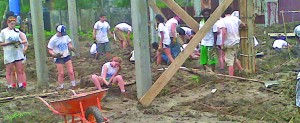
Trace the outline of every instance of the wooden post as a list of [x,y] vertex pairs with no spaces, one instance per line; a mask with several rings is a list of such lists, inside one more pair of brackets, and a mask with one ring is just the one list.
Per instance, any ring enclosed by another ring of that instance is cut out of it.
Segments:
[[[198,31],[195,36],[189,43],[183,52],[180,53],[178,57],[176,57],[175,61],[171,63],[171,64],[166,71],[163,72],[163,73],[157,80],[153,85],[141,99],[139,100],[141,104],[145,107],[148,107],[154,99],[160,92],[164,87],[170,80],[189,56],[194,50],[196,47],[201,41],[205,36],[218,19],[220,18],[223,13],[233,1],[234,0],[225,0],[212,14],[208,20],[201,29],[201,30]],[[176,6],[171,10],[176,9],[182,9],[177,4],[177,8]],[[188,16],[186,12],[184,17]],[[188,18],[181,18],[186,20]],[[163,0],[165,1],[167,0]]]
[[[150,15],[150,25],[151,39],[151,43],[158,42],[158,36],[156,31],[156,27],[155,29],[156,26],[156,24],[155,15],[156,15],[154,10],[150,5],[150,1],[156,2],[152,0],[150,0],[148,1],[149,5],[149,9],[150,13],[149,11]],[[165,16],[163,15],[162,15],[163,17]]]
[[254,0],[247,0],[247,17],[248,15],[247,19],[248,35],[248,42],[246,47],[249,49],[247,51],[249,56],[247,60],[248,60],[248,69],[246,69],[247,71],[251,73],[255,73],[255,65],[256,67],[255,62],[256,52],[254,48],[254,39],[255,27],[255,23],[254,6]]
[[241,38],[240,42],[241,50],[241,60],[242,66],[246,71],[250,73],[254,73],[255,71],[255,59],[254,40],[254,30],[255,26],[254,21],[255,17],[254,14],[254,5],[253,0],[240,0],[240,17],[242,21],[243,22],[247,24],[247,28],[241,28],[240,31]]
[[199,24],[186,12],[173,0],[161,0],[164,1],[171,10],[185,22],[193,31],[198,32],[199,28]]
[[78,25],[77,16],[76,1],[74,0],[68,0],[68,11],[70,31],[70,36],[72,40],[72,44],[75,49],[76,49],[76,53],[72,53],[73,56],[81,57],[80,56],[79,39],[78,36]]
[[150,63],[149,39],[148,28],[148,19],[147,8],[148,8],[146,0],[131,0],[131,10],[132,20],[134,39],[135,62],[136,74],[137,91],[137,95],[139,99],[146,93],[151,86],[152,84],[151,72]]
[[155,0],[148,0],[148,3],[149,5],[156,14],[159,14],[163,16],[166,21],[167,19],[161,11],[156,5],[156,4]]
[[[242,67],[246,70],[248,70],[248,55],[247,57],[248,53],[247,52],[248,48],[246,47],[248,42],[248,33],[247,28],[240,28],[240,39],[241,37],[240,41],[241,57],[241,61]],[[247,23],[247,0],[240,0],[239,3],[240,11],[239,9],[240,17],[241,21],[245,23],[246,25]]]
[[42,5],[42,1],[40,0],[30,0],[31,13],[32,21],[33,36],[34,44],[35,55],[36,65],[36,69],[38,85],[39,87],[43,86],[48,85],[49,77],[48,72],[48,68],[46,62],[47,62],[46,45],[45,37],[44,32],[43,12]]

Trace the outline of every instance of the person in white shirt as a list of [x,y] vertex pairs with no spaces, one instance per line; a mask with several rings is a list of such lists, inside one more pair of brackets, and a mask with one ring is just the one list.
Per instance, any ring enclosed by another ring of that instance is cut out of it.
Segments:
[[48,43],[48,51],[50,55],[54,58],[54,61],[56,65],[58,73],[58,79],[59,87],[55,88],[59,90],[64,89],[64,65],[66,65],[71,84],[74,89],[76,86],[76,82],[73,67],[71,58],[69,50],[75,52],[75,50],[72,45],[70,37],[67,35],[66,31],[66,27],[63,25],[58,25],[56,29],[57,33],[53,36],[51,38],[49,42]]
[[278,39],[274,41],[273,44],[273,48],[277,51],[281,51],[282,48],[286,48],[290,45],[287,43],[287,41],[279,39]]
[[223,19],[224,27],[222,27],[222,49],[224,49],[225,57],[225,61],[228,67],[229,75],[233,76],[234,74],[234,64],[235,62],[237,66],[242,73],[244,70],[241,65],[240,61],[237,58],[236,54],[238,50],[240,39],[239,32],[239,28],[240,26],[244,27],[247,26],[243,23],[242,23],[240,19],[236,17],[231,15],[232,9],[231,7],[228,7],[227,10],[226,9],[224,13],[225,17]]
[[102,87],[109,87],[113,84],[117,84],[119,87],[122,94],[124,94],[126,92],[125,89],[125,83],[121,75],[118,75],[119,71],[120,73],[122,60],[120,57],[113,57],[112,61],[110,62],[105,63],[102,67],[101,75],[99,76],[96,74],[92,75],[91,78],[98,90],[103,90]]
[[91,47],[90,49],[90,53],[93,58],[95,58],[97,53],[97,44],[98,43],[94,42]]
[[165,53],[167,56],[170,62],[173,62],[174,60],[171,53],[170,48],[171,41],[169,35],[168,30],[165,25],[164,23],[164,19],[159,13],[155,18],[158,24],[158,29],[157,29],[159,37],[160,37],[159,45],[157,55],[157,64],[158,66],[161,62],[162,58],[162,52],[166,52]]
[[220,68],[222,70],[224,70],[224,64],[225,60],[224,56],[224,52],[221,48],[222,42],[222,29],[220,28],[224,27],[224,23],[222,21],[222,17],[216,22],[215,26],[216,26],[218,31],[217,32],[217,40],[216,44],[218,49],[218,56]]
[[[126,49],[127,45],[131,46],[130,45],[130,35],[132,31],[132,27],[129,24],[125,23],[119,23],[121,24],[117,24],[115,27],[114,32],[116,36],[117,40],[121,41],[120,42],[120,47],[124,49]],[[127,40],[125,37],[123,33],[124,32],[128,33],[127,34]]]
[[[21,31],[19,31],[20,35],[20,39],[23,41],[25,41],[26,39],[27,43],[25,44],[21,44],[21,46],[23,50],[24,58],[22,62],[23,64],[24,69],[26,69],[25,65],[26,61],[26,52],[28,48],[28,42],[27,38],[25,33],[21,32],[23,31],[19,29],[21,28],[15,27],[17,28]],[[12,86],[14,87],[18,87],[16,86],[20,84],[17,83],[18,76],[17,75],[17,71],[15,67],[14,68],[12,74]],[[24,70],[24,75],[26,80],[26,74]]]
[[173,58],[176,58],[179,54],[181,52],[180,49],[180,44],[177,40],[177,35],[176,28],[181,19],[177,16],[174,17],[168,20],[165,24],[165,26],[167,29],[172,43],[170,45],[171,53]]
[[184,43],[189,42],[187,41],[192,39],[192,38],[195,34],[195,33],[191,28],[187,27],[178,27],[177,26],[176,31],[181,39]]
[[130,62],[135,62],[135,57],[134,53],[135,55],[134,51],[134,49],[130,54],[130,59],[129,57]]
[[295,27],[294,32],[298,40],[299,45],[300,43],[300,25],[299,25]]
[[106,60],[110,59],[110,54],[111,50],[109,41],[108,37],[108,33],[113,39],[113,35],[110,30],[110,26],[108,22],[105,21],[107,20],[105,15],[101,15],[100,18],[100,20],[95,23],[93,30],[93,37],[95,41],[96,39],[97,45],[97,50],[96,59],[98,59],[100,54],[102,53],[106,53]]
[[[199,49],[200,51],[199,46],[199,44],[194,50],[194,51],[190,56],[191,59],[194,60],[198,60],[200,56]],[[187,40],[186,44],[183,44],[181,50],[181,52],[185,49],[189,42],[189,40]]]
[[[216,43],[216,39],[217,31],[218,31],[216,26],[214,25],[201,41],[200,56],[200,64],[203,65],[205,70],[209,67],[208,66],[209,64],[212,68],[212,71],[216,70],[215,69],[215,65],[217,62],[217,61],[214,55],[213,50],[216,50],[212,47],[214,47]],[[203,27],[205,23],[208,19],[210,17],[211,11],[210,9],[206,9],[202,10],[201,14],[203,17],[203,18],[200,22],[199,26],[199,30]]]
[[4,56],[4,64],[6,68],[6,78],[8,89],[9,90],[13,89],[14,88],[12,84],[13,84],[11,79],[12,77],[13,68],[15,67],[17,71],[18,78],[18,82],[19,88],[26,88],[27,84],[25,75],[24,68],[22,61],[24,60],[24,56],[23,49],[21,45],[22,44],[26,44],[27,42],[28,41],[21,37],[22,34],[19,32],[21,31],[15,28],[16,24],[16,18],[12,16],[10,16],[9,18],[8,16],[7,23],[8,27],[4,28],[0,33],[0,46],[4,47],[3,48]]

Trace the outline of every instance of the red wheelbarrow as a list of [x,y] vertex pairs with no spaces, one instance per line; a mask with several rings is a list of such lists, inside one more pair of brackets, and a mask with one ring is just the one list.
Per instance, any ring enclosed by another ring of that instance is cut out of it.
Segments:
[[[51,111],[55,114],[60,115],[64,117],[65,123],[67,123],[67,116],[71,116],[72,118],[72,123],[80,122],[89,123],[107,123],[108,119],[103,117],[101,112],[99,111],[102,110],[100,100],[101,102],[102,98],[106,95],[106,90],[104,91],[100,91],[100,90],[88,92],[86,93],[76,94],[75,91],[71,90],[74,95],[70,98],[56,101],[50,102],[50,104],[46,102],[43,98],[39,97],[38,97],[42,102],[46,104]],[[80,118],[78,121],[74,119],[75,117]]]

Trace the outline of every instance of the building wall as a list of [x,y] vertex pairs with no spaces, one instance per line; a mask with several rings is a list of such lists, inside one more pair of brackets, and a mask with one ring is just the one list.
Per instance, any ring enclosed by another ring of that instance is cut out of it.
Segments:
[[[278,0],[279,7],[278,11],[279,10],[278,14],[279,16],[279,23],[283,23],[282,18],[281,12],[280,12],[281,10],[288,11],[300,11],[300,0]],[[284,13],[285,21],[287,22],[291,22],[300,21],[300,12],[296,13]]]

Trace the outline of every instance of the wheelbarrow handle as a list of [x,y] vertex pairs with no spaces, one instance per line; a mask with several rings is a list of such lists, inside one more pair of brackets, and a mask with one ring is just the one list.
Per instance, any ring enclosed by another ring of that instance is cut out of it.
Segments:
[[40,97],[36,97],[39,99],[50,109],[53,113],[58,114],[62,114],[56,110],[48,103],[42,98]]

